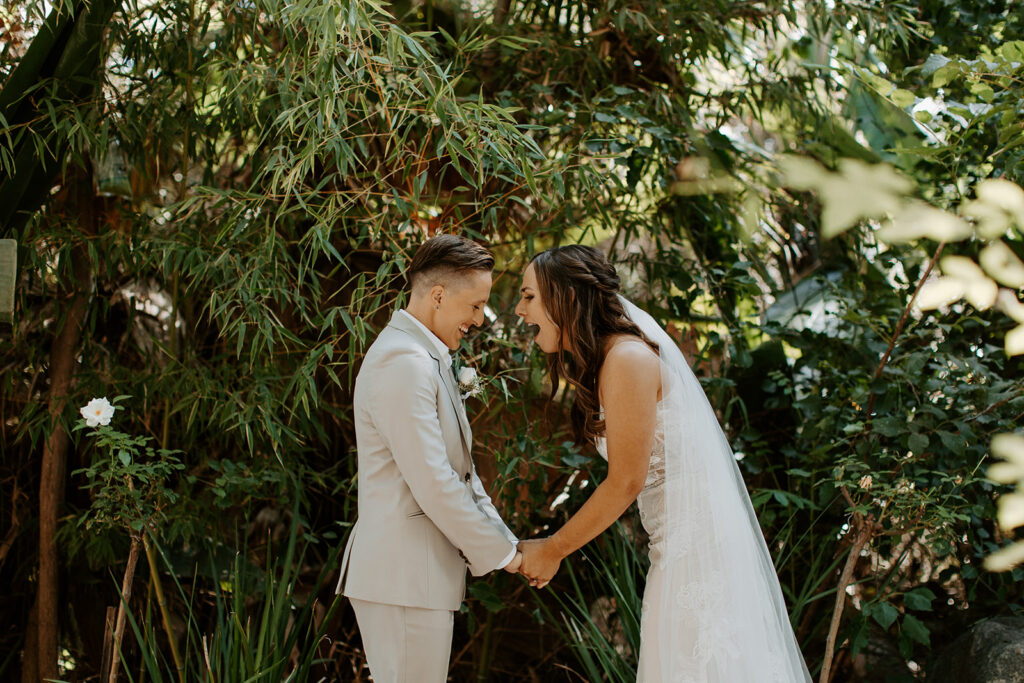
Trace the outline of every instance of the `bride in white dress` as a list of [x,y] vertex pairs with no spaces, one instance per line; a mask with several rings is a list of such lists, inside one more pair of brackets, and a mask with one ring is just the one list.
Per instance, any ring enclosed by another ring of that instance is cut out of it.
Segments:
[[774,566],[731,449],[699,382],[670,336],[647,314],[618,295],[619,277],[600,250],[572,244],[538,254],[524,272],[520,299],[515,310],[526,324],[537,327],[536,344],[548,355],[555,388],[562,377],[576,390],[571,416],[577,440],[591,441],[608,461],[608,476],[575,515],[550,538],[521,542],[524,558],[520,571],[540,588],[558,571],[561,560],[602,533],[637,499],[643,524],[650,537],[650,569],[643,598],[638,683],[810,683],[811,679],[794,635]]

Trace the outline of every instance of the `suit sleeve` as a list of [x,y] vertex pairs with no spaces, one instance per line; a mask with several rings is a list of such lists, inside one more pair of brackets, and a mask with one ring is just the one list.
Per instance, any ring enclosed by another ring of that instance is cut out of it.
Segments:
[[516,536],[508,527],[496,509],[491,498],[486,491],[474,467],[472,473],[472,490],[478,506],[491,521],[505,536],[511,543],[517,544],[519,539]]
[[438,416],[436,383],[433,378],[437,371],[436,363],[431,357],[404,352],[389,360],[381,369],[377,386],[373,388],[371,404],[375,424],[413,496],[425,514],[465,557],[472,575],[480,576],[497,568],[514,547],[511,541],[477,503],[473,492],[460,478],[449,462]]

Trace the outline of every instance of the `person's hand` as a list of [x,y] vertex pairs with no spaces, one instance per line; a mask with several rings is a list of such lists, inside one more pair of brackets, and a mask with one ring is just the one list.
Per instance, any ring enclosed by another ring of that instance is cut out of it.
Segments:
[[519,573],[523,557],[522,553],[517,550],[513,558],[503,569],[512,574]]
[[518,571],[530,580],[530,585],[540,589],[546,586],[557,572],[563,558],[555,550],[549,539],[534,539],[520,542],[518,548],[524,557]]

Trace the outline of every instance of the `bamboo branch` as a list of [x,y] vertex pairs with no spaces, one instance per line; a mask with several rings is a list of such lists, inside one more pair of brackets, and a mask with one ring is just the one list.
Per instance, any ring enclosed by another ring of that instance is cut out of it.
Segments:
[[846,591],[852,580],[855,567],[861,551],[874,534],[875,523],[870,518],[865,519],[858,516],[855,519],[851,531],[855,536],[841,576],[837,586],[835,604],[827,638],[823,665],[818,683],[830,683],[838,630],[841,622],[846,600]]
[[132,534],[130,551],[121,589],[121,600],[118,608],[111,658],[110,673],[108,683],[116,683],[121,657],[121,646],[125,629],[127,604],[131,596],[133,579],[139,555],[140,539],[138,534]]
[[[872,377],[873,381],[877,381],[880,377],[891,356],[897,341],[905,326],[913,306],[923,286],[928,279],[944,248],[946,242],[941,242],[936,249],[906,306],[890,340],[889,344],[880,361]],[[872,393],[868,402],[865,422],[870,422],[876,394]]]

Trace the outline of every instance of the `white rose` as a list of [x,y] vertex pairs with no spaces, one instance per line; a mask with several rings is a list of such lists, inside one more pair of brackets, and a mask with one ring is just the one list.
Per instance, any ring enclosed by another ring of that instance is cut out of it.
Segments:
[[115,411],[114,406],[110,404],[106,397],[101,398],[94,398],[85,406],[80,409],[80,413],[86,421],[87,426],[92,427],[108,425]]
[[473,386],[476,383],[478,376],[474,367],[467,366],[460,369],[458,375],[458,380],[459,384],[466,388]]

